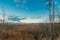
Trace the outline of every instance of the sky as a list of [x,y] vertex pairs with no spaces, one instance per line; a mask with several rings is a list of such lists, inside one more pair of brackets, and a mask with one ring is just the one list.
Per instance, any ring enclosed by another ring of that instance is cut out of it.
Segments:
[[[45,22],[43,21],[49,18],[48,14],[49,16],[48,3],[49,3],[48,0],[0,0],[0,17],[1,21],[3,18],[2,19],[3,11],[4,10],[6,18],[5,16],[5,20],[9,21],[9,20],[14,22],[18,21],[17,22],[30,23],[34,23]],[[55,8],[56,6],[60,7],[60,0],[55,0]],[[57,12],[56,11],[56,13],[57,13]]]

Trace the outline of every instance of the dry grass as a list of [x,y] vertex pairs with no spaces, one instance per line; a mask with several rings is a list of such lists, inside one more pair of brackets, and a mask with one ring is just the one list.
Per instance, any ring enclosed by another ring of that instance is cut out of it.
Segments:
[[[49,25],[45,24],[47,25],[41,24],[39,24],[39,27],[37,24],[33,25],[31,24],[27,24],[29,25],[4,25],[4,27],[1,26],[0,31],[0,40],[42,40],[40,39],[44,40],[48,40],[49,39],[50,40],[51,39],[50,35],[48,38],[48,34],[47,36],[48,33],[45,33],[49,31],[47,30]],[[58,29],[59,25],[55,28],[57,28],[56,30],[59,32],[58,30],[57,30]],[[57,40],[59,40],[60,37],[57,38],[56,36]],[[59,35],[60,35],[60,34],[59,34]]]

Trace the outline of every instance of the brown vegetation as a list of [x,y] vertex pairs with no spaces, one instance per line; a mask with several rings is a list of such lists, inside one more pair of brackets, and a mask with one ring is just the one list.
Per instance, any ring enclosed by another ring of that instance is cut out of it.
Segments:
[[[50,40],[51,39],[51,35],[50,37],[49,35],[48,29],[49,27],[48,28],[49,24],[47,25],[48,24],[30,24],[26,25],[28,24],[20,25],[21,24],[17,25],[12,25],[8,24],[10,25],[4,24],[6,25],[2,26],[4,25],[0,26],[1,27],[0,30],[0,40]],[[60,35],[58,30],[57,30],[59,26],[59,25],[55,28],[58,32],[56,33],[59,34]],[[58,35],[55,37],[57,40],[59,40],[59,39]],[[55,26],[56,26],[56,25],[55,24]]]

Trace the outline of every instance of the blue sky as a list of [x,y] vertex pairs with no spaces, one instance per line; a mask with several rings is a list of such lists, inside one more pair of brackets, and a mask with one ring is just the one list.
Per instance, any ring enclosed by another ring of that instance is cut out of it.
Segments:
[[[13,0],[0,0],[0,5],[5,7],[6,12],[9,12],[6,14],[10,14],[10,12],[13,14],[17,14],[18,15],[19,14],[25,16],[38,16],[45,15],[47,13],[44,14],[44,12],[47,12],[47,8],[45,4],[44,4],[46,0],[25,0],[26,2],[27,3],[23,3],[24,0],[18,0],[21,2],[17,2],[16,0],[16,2]],[[19,7],[16,7],[17,6]]]
[[[0,11],[1,15],[2,13],[3,6],[5,11],[6,16],[16,16],[25,17],[29,19],[31,19],[36,18],[36,19],[40,20],[40,18],[43,19],[49,18],[48,17],[49,13],[48,12],[48,7],[47,2],[49,1],[45,0],[0,0]],[[60,0],[55,0],[55,2],[56,4],[54,5],[59,6],[60,6]],[[37,18],[38,16],[39,18]],[[33,17],[34,18],[32,18],[32,17]]]

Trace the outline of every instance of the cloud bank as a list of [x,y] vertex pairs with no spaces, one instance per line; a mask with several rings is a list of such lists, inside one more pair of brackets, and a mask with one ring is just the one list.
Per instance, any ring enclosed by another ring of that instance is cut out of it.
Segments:
[[[5,18],[5,22],[9,22],[16,23],[21,23],[19,22],[24,23],[39,23],[44,21],[42,19],[34,18],[29,18],[16,16],[6,16]],[[3,16],[1,14],[0,16],[0,22],[4,21],[3,20]]]
[[[6,16],[5,18],[5,22],[12,23],[49,23],[49,19],[45,20],[46,19],[42,19],[38,17],[33,18],[35,17],[29,18],[17,16]],[[4,16],[0,15],[0,24],[3,20],[3,17]],[[59,22],[59,19],[57,18],[55,18],[55,22]]]

